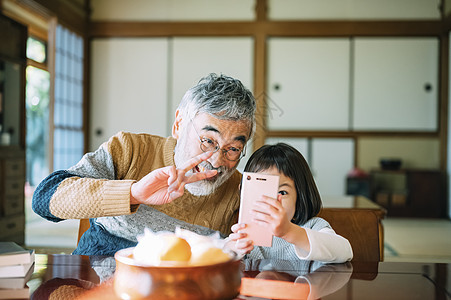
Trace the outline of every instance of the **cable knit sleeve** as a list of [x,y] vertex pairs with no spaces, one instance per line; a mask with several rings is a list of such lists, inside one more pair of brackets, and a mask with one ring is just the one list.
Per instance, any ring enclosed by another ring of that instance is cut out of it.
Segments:
[[[127,168],[132,160],[132,150],[127,150],[130,144],[125,133],[119,133],[100,147],[97,151],[85,154],[78,164],[66,170],[54,172],[39,184],[33,196],[32,207],[35,212],[46,219],[56,222],[65,219],[76,219],[129,214],[137,210],[136,206],[130,206],[130,188],[135,179],[124,179]],[[122,177],[117,176],[119,170]],[[114,149],[113,153],[108,151]]]

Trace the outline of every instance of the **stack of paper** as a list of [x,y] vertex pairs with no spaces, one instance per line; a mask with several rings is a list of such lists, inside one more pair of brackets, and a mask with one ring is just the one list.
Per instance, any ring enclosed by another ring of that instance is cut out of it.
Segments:
[[29,298],[29,289],[26,284],[32,275],[34,267],[35,254],[34,250],[27,250],[13,242],[0,242],[0,299],[20,299]]

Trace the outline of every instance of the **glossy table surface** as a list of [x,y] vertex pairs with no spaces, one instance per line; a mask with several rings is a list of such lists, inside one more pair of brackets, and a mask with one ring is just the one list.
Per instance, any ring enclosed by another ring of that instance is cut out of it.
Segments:
[[331,208],[354,209],[364,209],[381,210],[385,211],[385,209],[376,203],[367,198],[363,196],[322,196],[323,207],[328,209]]
[[[306,261],[242,260],[241,294],[235,299],[396,299],[451,299],[451,264],[423,263],[371,262],[351,262],[343,264],[324,264]],[[119,299],[113,290],[113,280],[115,269],[115,262],[113,257],[93,257],[73,255],[51,255],[37,254],[33,275],[27,284],[30,288],[31,299],[73,299],[77,297],[84,299]]]

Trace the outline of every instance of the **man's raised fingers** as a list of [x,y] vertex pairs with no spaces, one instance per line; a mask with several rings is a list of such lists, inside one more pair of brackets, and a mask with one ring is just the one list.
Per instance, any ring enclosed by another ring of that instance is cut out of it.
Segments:
[[194,182],[208,178],[215,176],[217,174],[217,170],[207,170],[207,171],[195,173],[195,174],[185,177],[185,183],[190,183]]
[[206,152],[196,156],[187,161],[184,165],[180,167],[184,172],[185,173],[187,172],[199,164],[203,161],[205,161],[213,155],[213,152],[209,151],[211,152]]

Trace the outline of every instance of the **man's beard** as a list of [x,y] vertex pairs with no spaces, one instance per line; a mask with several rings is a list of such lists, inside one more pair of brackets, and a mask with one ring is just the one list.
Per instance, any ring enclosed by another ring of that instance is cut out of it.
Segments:
[[[218,168],[214,168],[209,162],[203,161],[198,165],[200,169],[205,171],[210,170],[217,170],[217,174],[213,178],[209,178],[198,181],[191,183],[185,185],[185,187],[192,195],[197,196],[203,196],[212,194],[214,191],[230,178],[234,171],[235,171],[236,167],[230,169],[224,166]],[[174,159],[176,167],[178,167],[182,165],[192,158],[188,156],[184,150],[187,149],[186,144],[183,137],[176,145],[174,152]],[[194,169],[198,172],[197,166],[187,172],[187,177],[195,173],[193,170]]]

